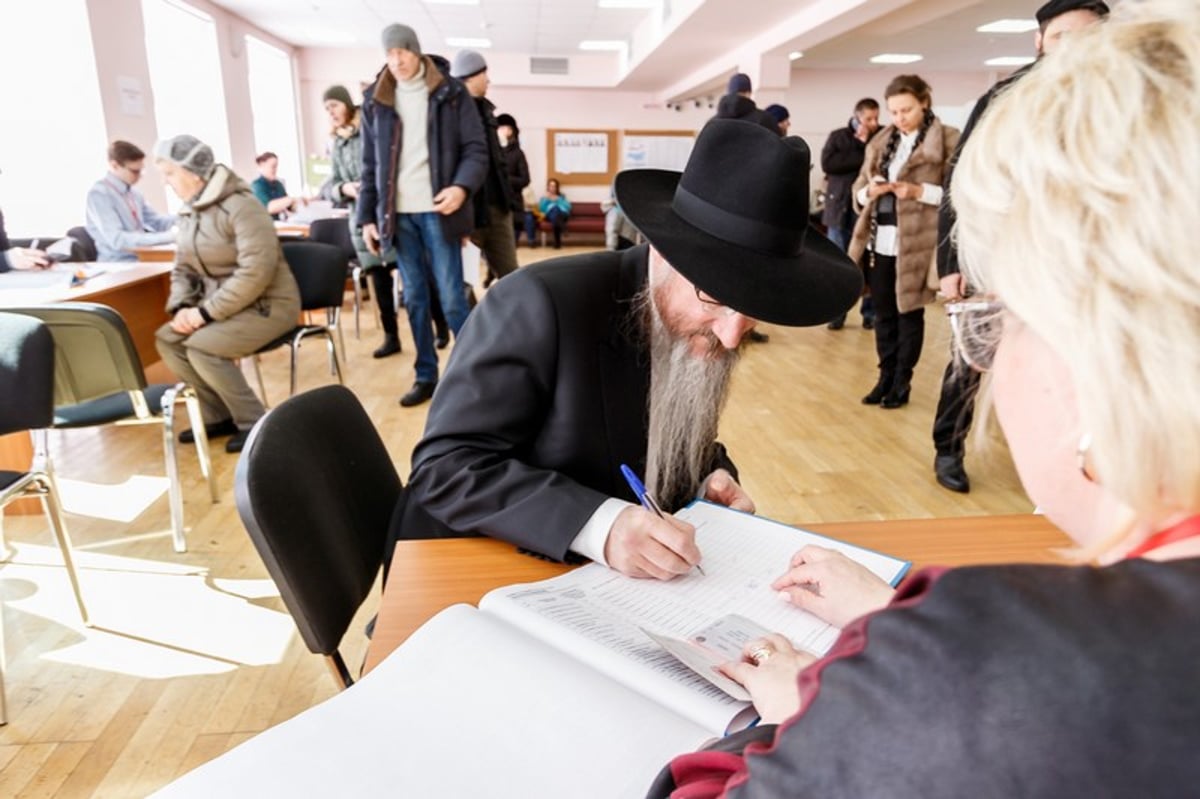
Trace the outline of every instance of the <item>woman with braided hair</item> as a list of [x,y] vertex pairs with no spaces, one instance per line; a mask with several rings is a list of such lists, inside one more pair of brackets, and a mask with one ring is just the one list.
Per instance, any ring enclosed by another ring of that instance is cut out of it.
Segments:
[[892,123],[868,143],[862,170],[852,189],[858,217],[848,252],[853,259],[865,261],[867,281],[876,309],[875,338],[880,370],[878,382],[861,402],[897,409],[908,402],[912,375],[923,348],[924,308],[936,295],[927,285],[927,276],[933,261],[937,240],[937,211],[943,195],[942,182],[959,137],[959,130],[942,124],[931,111],[931,89],[918,75],[900,75],[891,81],[884,92]]

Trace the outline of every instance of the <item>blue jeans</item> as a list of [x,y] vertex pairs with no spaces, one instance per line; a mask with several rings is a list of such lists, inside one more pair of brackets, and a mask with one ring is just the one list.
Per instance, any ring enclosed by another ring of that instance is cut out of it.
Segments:
[[436,382],[438,378],[438,361],[430,312],[430,280],[435,282],[447,322],[456,339],[469,311],[465,293],[460,245],[447,242],[442,231],[441,215],[436,212],[397,214],[395,244],[398,257],[397,263],[404,291],[405,305],[416,350],[415,379],[420,382]]
[[834,243],[835,243],[842,252],[846,252],[848,249],[850,234],[852,228],[832,227],[827,228],[827,237]]

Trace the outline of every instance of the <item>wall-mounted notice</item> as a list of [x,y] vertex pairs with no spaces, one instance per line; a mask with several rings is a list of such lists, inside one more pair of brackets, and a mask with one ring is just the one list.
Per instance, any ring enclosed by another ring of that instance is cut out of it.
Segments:
[[554,157],[555,171],[562,174],[585,173],[606,173],[609,168],[609,153],[610,141],[608,132],[597,131],[593,132],[554,132]]

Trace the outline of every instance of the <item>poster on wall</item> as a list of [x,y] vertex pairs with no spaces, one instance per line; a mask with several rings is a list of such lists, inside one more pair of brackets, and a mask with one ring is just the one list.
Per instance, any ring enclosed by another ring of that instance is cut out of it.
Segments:
[[694,135],[643,135],[626,133],[623,138],[621,169],[653,168],[682,171],[686,165],[695,141]]
[[555,132],[554,137],[554,158],[555,170],[561,174],[584,173],[608,173],[609,135],[604,132]]
[[120,111],[123,115],[137,117],[145,116],[145,103],[143,87],[141,82],[138,78],[129,76],[117,76],[116,80],[117,84]]

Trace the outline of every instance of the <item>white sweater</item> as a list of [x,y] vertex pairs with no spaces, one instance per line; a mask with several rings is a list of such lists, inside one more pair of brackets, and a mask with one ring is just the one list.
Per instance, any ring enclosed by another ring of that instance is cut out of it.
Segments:
[[425,80],[426,69],[424,64],[412,79],[397,82],[395,97],[395,106],[402,128],[401,150],[396,185],[397,189],[396,206],[397,213],[422,213],[434,211],[427,136],[428,92]]

